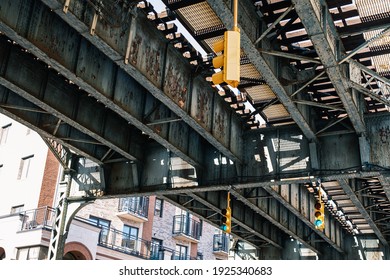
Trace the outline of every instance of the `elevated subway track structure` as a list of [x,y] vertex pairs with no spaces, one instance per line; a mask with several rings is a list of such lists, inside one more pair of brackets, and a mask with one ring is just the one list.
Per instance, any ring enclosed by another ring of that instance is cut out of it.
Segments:
[[[227,190],[231,193],[232,223],[232,236],[249,242],[260,250],[283,251],[291,237],[325,259],[348,258],[349,246],[345,241],[348,237],[373,237],[388,251],[390,208],[389,171],[390,165],[389,98],[389,27],[386,21],[390,8],[380,1],[375,1],[377,9],[367,5],[367,1],[299,1],[239,1],[238,21],[241,35],[241,82],[237,91],[225,86],[217,88],[205,80],[214,71],[209,63],[176,28],[172,20],[178,20],[207,53],[212,54],[212,45],[233,24],[232,1],[163,1],[169,10],[160,14],[146,1],[78,0],[16,0],[0,2],[0,111],[35,130],[51,143],[62,145],[65,149],[99,164],[99,183],[84,184],[82,189],[72,192],[69,201],[125,196],[157,194],[215,225],[219,224],[220,210],[226,206]],[[314,205],[320,187],[326,204],[325,232],[314,227]],[[80,174],[82,164],[76,160],[71,169]]]

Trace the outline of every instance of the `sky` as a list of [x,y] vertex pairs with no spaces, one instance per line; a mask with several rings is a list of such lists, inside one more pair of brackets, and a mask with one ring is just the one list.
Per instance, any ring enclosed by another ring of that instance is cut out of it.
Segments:
[[165,4],[160,0],[153,0],[149,1],[154,7],[157,12],[160,12],[165,9]]

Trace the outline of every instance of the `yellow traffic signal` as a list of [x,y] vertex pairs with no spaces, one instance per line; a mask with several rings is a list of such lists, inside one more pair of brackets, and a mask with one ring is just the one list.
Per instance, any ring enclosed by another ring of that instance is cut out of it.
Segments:
[[231,233],[231,222],[232,218],[231,217],[230,198],[230,192],[228,192],[227,195],[227,199],[226,208],[221,210],[222,217],[221,219],[221,223],[222,223],[220,228],[227,233]]
[[231,209],[229,206],[228,208],[222,209],[221,214],[222,214],[222,218],[221,220],[222,224],[220,228],[227,233],[231,233]]
[[316,229],[323,230],[324,230],[325,226],[325,217],[324,208],[324,204],[321,199],[314,204],[315,211],[314,212],[315,219],[314,224],[316,228]]
[[233,87],[237,88],[240,81],[240,33],[237,29],[233,31],[226,31],[224,34],[224,39],[219,41],[215,43],[213,47],[215,53],[223,53],[217,56],[213,59],[213,64],[214,68],[221,68],[221,71],[213,74],[212,79],[213,84],[220,84],[224,82]]

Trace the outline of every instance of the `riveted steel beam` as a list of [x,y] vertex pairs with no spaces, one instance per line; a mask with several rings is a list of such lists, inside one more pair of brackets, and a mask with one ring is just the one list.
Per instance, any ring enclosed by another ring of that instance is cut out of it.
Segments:
[[[55,125],[52,129],[52,135],[55,136],[61,126],[65,123],[72,126],[92,138],[120,154],[125,158],[132,160],[142,160],[142,146],[145,137],[137,130],[116,114],[111,111],[106,109],[104,105],[100,103],[67,81],[62,77],[29,54],[7,42],[6,37],[0,38],[0,50],[2,50],[2,55],[0,55],[0,66],[3,70],[0,74],[0,84],[10,89],[25,99],[30,101],[41,108],[46,112],[62,120]],[[113,124],[117,126],[115,131],[112,130]]]
[[[232,234],[240,235],[237,227],[244,229],[245,231],[265,241],[271,245],[276,247],[282,250],[282,242],[284,233],[261,216],[253,211],[246,205],[238,200],[231,201],[232,217]],[[218,212],[226,206],[227,192],[223,191],[221,192],[207,192],[195,194],[190,194],[189,196],[196,201],[197,201],[216,212]],[[166,196],[170,199],[179,204],[184,203],[180,199],[180,195],[178,196]],[[198,211],[198,214],[202,214],[202,211]]]
[[318,55],[324,66],[329,78],[340,98],[357,133],[364,133],[366,130],[364,121],[353,100],[349,86],[347,73],[338,62],[340,54],[342,51],[342,43],[336,31],[333,21],[326,4],[324,0],[305,1],[307,0],[292,0],[296,11],[302,22],[316,50]]
[[[266,192],[260,188],[256,188],[254,193],[258,195],[254,197],[252,195],[247,197],[245,193],[241,193],[238,191],[230,189],[230,193],[238,200],[242,202],[250,208],[255,212],[258,213],[287,234],[291,236],[302,243],[303,245],[317,253],[320,253],[320,249],[317,245],[318,243],[311,244],[309,238],[311,229],[305,227],[305,225],[293,214],[282,204],[278,202],[273,200],[269,200],[270,197],[261,192]],[[271,207],[268,206],[270,203]],[[259,192],[261,193],[259,196]]]
[[[201,152],[203,147],[208,145],[199,133],[184,122],[175,122],[152,126],[147,126],[149,122],[168,117],[173,117],[177,115],[164,105],[161,109],[153,114],[154,119],[143,120],[144,114],[157,103],[161,102],[152,95],[144,86],[148,84],[155,90],[162,94],[161,90],[151,86],[151,82],[138,70],[119,61],[112,53],[119,54],[110,48],[111,56],[109,57],[83,37],[83,32],[79,33],[68,25],[48,8],[39,1],[34,1],[35,5],[28,5],[21,7],[22,0],[13,2],[7,11],[3,9],[0,13],[0,30],[9,37],[66,78],[103,104],[165,147],[195,166],[200,167],[202,159]],[[192,95],[187,100],[190,104],[194,98],[194,107],[201,105],[195,100],[201,100],[205,107],[192,108],[191,114],[207,123],[209,129],[213,131],[237,151],[241,150],[239,138],[230,134],[230,129],[236,131],[240,129],[239,119],[233,116],[231,111],[223,105],[223,100],[213,101],[217,94],[210,88],[204,90],[203,83],[199,78],[195,78],[191,83],[187,80],[186,85],[193,84]],[[30,14],[35,13],[38,17],[23,19],[23,24],[15,25],[11,18],[20,14]],[[235,123],[232,127],[226,126],[229,131],[224,130],[220,131],[217,125],[225,121],[231,121]],[[158,32],[155,36],[155,44],[167,44]],[[131,77],[129,71],[140,79],[144,79],[142,85]],[[93,37],[95,43],[101,48],[103,44],[101,40]],[[56,29],[45,28],[53,22],[55,22]],[[217,122],[211,122],[214,115],[219,118]],[[188,88],[183,85],[183,92],[187,92]],[[72,25],[81,28],[77,23]],[[178,92],[180,86],[176,84]],[[202,109],[208,112],[203,114]],[[175,86],[174,80],[170,81]],[[60,37],[63,43],[59,43]],[[25,37],[19,35],[24,33]],[[84,34],[90,39],[92,37]],[[172,54],[176,50],[171,50]],[[172,73],[171,78],[175,78]],[[185,79],[189,79],[189,74]]]
[[[344,252],[343,235],[342,230],[340,225],[331,215],[327,215],[326,226],[325,233],[315,228],[313,221],[314,221],[314,195],[307,200],[301,199],[307,196],[308,192],[303,186],[295,185],[275,185],[273,186],[263,186],[263,188],[301,220],[305,224],[310,228],[321,238],[331,245],[336,250],[341,253]],[[330,228],[334,229],[332,233],[330,232]]]
[[352,189],[348,180],[344,179],[337,180],[344,191],[348,196],[357,208],[361,214],[365,219],[378,238],[382,243],[383,245],[388,246],[388,243],[386,239],[375,223],[370,215],[367,211],[362,203],[356,195]]
[[[100,160],[105,153],[110,149],[101,145],[90,144],[95,140],[72,127],[66,124],[62,124],[55,137],[52,134],[53,128],[59,120],[55,117],[48,113],[38,113],[37,110],[26,110],[14,109],[21,106],[25,108],[38,109],[40,108],[30,102],[22,98],[0,84],[0,112],[23,124],[45,137],[53,139],[57,142],[67,147],[78,154],[94,161],[99,164],[103,164],[104,163]],[[78,141],[73,141],[70,139],[85,140],[84,142]],[[14,108],[10,109],[10,105]],[[2,107],[3,104],[7,106]]]
[[381,184],[388,199],[389,201],[390,199],[390,178],[389,178],[390,176],[380,175],[382,176],[378,176],[379,181]]
[[[129,21],[119,27],[112,27],[98,20],[95,32],[95,37],[86,32],[91,23],[89,16],[83,16],[94,12],[85,1],[79,0],[72,1],[67,13],[63,13],[60,3],[55,0],[41,0],[48,7],[47,11],[53,10],[59,17],[93,45],[96,49],[94,57],[103,55],[112,60],[116,67],[112,65],[110,67],[119,68],[141,85],[152,95],[163,103],[175,114],[183,120],[187,130],[193,131],[200,135],[218,150],[231,159],[237,162],[241,161],[242,151],[240,147],[240,139],[233,135],[232,131],[238,131],[241,135],[242,122],[230,106],[223,101],[215,90],[202,77],[198,77],[191,74],[191,67],[189,63],[163,36],[153,23],[148,21],[142,11],[133,11]],[[174,144],[170,147],[176,154],[180,153],[188,162],[197,163],[182,151],[185,147],[176,148]],[[155,137],[158,142],[163,140],[157,138],[148,128],[141,128],[144,132]],[[76,75],[87,78],[84,74],[76,70]],[[129,52],[129,61],[125,63],[127,48]],[[92,52],[83,59],[91,59]],[[94,86],[91,80],[87,79],[90,84]],[[100,89],[104,85],[98,85]],[[123,39],[127,36],[127,41]],[[169,143],[164,143],[166,147]]]
[[[250,33],[250,29],[257,29],[258,27],[253,20],[249,26],[247,21],[245,25],[240,25],[241,43],[241,48],[245,53],[250,61],[261,74],[263,78],[274,92],[291,116],[291,117],[297,124],[307,138],[312,141],[317,141],[317,138],[311,127],[300,111],[298,109],[292,100],[287,91],[280,82],[275,72],[270,65],[272,63],[262,56],[259,50],[254,43],[257,39]],[[227,3],[223,1],[211,0],[207,0],[208,3],[218,16],[226,27],[229,30],[232,26],[232,21],[233,15],[231,10]],[[269,45],[269,41],[263,44],[265,45]],[[262,41],[267,41],[267,38],[263,38]],[[239,17],[239,24],[241,19]]]

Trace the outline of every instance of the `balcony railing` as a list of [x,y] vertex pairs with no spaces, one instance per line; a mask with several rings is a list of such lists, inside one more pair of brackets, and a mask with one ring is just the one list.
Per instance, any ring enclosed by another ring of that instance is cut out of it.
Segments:
[[229,247],[229,240],[227,235],[223,234],[218,234],[213,236],[213,252],[223,252],[228,253]]
[[120,198],[118,208],[119,212],[124,212],[141,217],[146,218],[148,217],[149,197],[129,197],[127,198]]
[[198,259],[188,256],[190,255],[181,254],[177,252],[174,252],[171,257],[172,260],[196,260]]
[[148,241],[130,236],[124,232],[114,229],[105,227],[101,227],[102,229],[99,236],[99,245],[116,251],[146,259],[150,259],[150,242]]
[[19,213],[22,223],[21,227],[21,231],[31,230],[34,229],[39,228],[52,229],[53,223],[55,219],[55,209],[47,206],[31,210],[23,211]]
[[173,228],[173,234],[178,235],[184,235],[196,240],[200,240],[201,230],[201,223],[185,215],[176,215],[175,217],[174,215]]
[[99,240],[99,245],[103,247],[107,248],[140,258],[146,259],[157,260],[172,259],[175,254],[175,251],[169,248],[155,244],[150,241],[145,240],[137,238],[130,236],[124,232],[114,229],[105,227],[101,227],[102,229],[100,233]]

